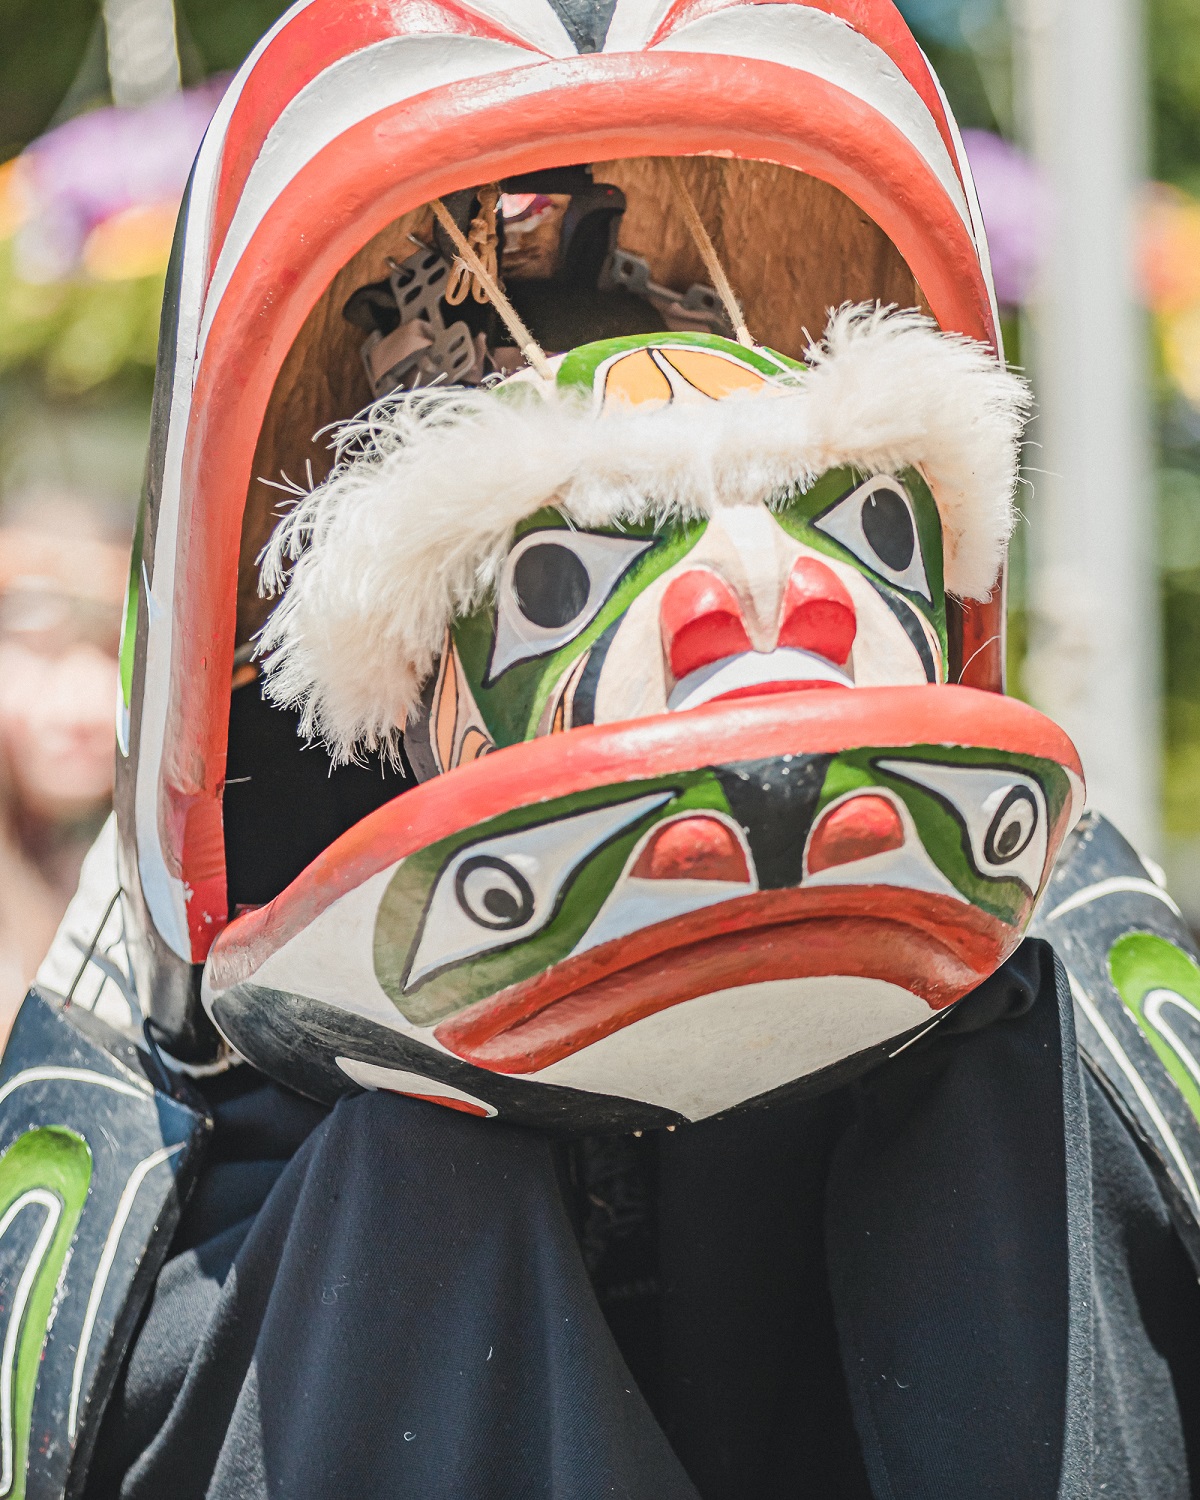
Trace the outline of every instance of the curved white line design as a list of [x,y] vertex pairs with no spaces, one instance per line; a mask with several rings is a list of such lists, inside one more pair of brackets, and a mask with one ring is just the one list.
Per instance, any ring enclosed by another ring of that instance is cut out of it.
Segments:
[[13,1487],[14,1445],[13,1381],[17,1346],[27,1306],[38,1274],[48,1252],[63,1212],[62,1200],[48,1189],[36,1188],[26,1192],[14,1202],[0,1219],[0,1242],[20,1213],[30,1206],[45,1208],[47,1216],[16,1288],[5,1334],[0,1372],[0,1495],[7,1495]]
[[653,51],[695,52],[756,59],[783,65],[818,77],[862,101],[890,122],[913,146],[933,172],[974,240],[974,228],[968,203],[951,156],[925,102],[885,52],[843,20],[805,4],[749,4],[718,11],[680,28],[654,47]]
[[1158,988],[1148,992],[1142,1002],[1142,1013],[1174,1050],[1195,1081],[1200,1087],[1200,1065],[1194,1055],[1162,1015],[1164,1005],[1173,1004],[1200,1024],[1200,1010],[1177,991],[1166,988]]
[[286,106],[269,132],[245,184],[214,270],[206,299],[198,346],[202,355],[215,314],[235,270],[267,212],[297,174],[325,147],[358,123],[384,109],[431,90],[453,83],[544,60],[542,55],[512,43],[466,35],[434,33],[395,37],[364,47],[326,68]]
[[122,1235],[134,1202],[146,1177],[156,1167],[164,1163],[184,1148],[181,1144],[163,1147],[138,1163],[132,1171],[122,1192],[96,1271],[85,1315],[73,1372],[68,1418],[68,1438],[73,1441],[77,1432],[79,1403],[84,1370],[97,1315]]
[[68,1081],[106,1088],[113,1092],[140,1099],[153,1096],[154,1090],[149,1084],[137,1085],[85,1069],[50,1066],[41,1066],[28,1069],[18,1074],[0,1089],[0,1105],[19,1088],[38,1081]]
[[494,1117],[498,1113],[497,1108],[484,1100],[453,1086],[414,1072],[360,1061],[338,1055],[336,1059],[338,1067],[353,1081],[368,1090],[380,1090],[404,1094],[447,1099],[469,1104],[485,1112],[488,1117]]
[[1166,906],[1178,917],[1182,918],[1182,911],[1167,892],[1149,879],[1134,877],[1111,877],[1079,890],[1058,905],[1041,920],[1049,922],[1100,899],[1113,895],[1128,893],[1142,894],[1160,902]]
[[1200,1190],[1180,1145],[1154,1097],[1099,1011],[1073,976],[1068,970],[1068,979],[1073,998],[1090,1022],[1118,1066],[1128,1079],[1136,1095],[1159,1134],[1185,1182],[1195,1210],[1200,1214]]

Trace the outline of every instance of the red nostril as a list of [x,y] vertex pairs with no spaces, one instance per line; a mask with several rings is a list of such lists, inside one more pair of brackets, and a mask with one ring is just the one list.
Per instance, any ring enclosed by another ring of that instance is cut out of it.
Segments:
[[737,596],[731,586],[717,574],[707,569],[695,568],[676,576],[665,590],[660,607],[661,631],[669,665],[677,683],[691,672],[720,660],[752,649]]
[[826,813],[812,832],[806,858],[808,870],[811,874],[903,847],[905,839],[904,824],[891,800],[878,794],[863,793],[849,798]]
[[844,666],[848,659],[857,629],[856,613],[850,594],[833,570],[816,558],[800,557],[793,565],[784,595],[778,644],[818,654],[838,666]]

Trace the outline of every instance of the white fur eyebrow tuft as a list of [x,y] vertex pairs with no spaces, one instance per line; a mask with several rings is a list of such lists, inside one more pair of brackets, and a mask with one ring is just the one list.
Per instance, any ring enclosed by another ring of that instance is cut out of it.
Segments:
[[301,709],[301,733],[323,739],[339,763],[363,749],[397,755],[400,731],[415,710],[453,619],[474,609],[492,589],[518,523],[550,504],[574,524],[590,529],[644,518],[701,518],[723,504],[760,502],[842,465],[870,474],[915,467],[928,483],[943,522],[946,588],[963,598],[985,598],[995,584],[1012,526],[1021,434],[1032,404],[1028,386],[980,343],[942,332],[922,313],[859,305],[836,310],[821,341],[806,350],[807,368],[773,383],[768,393],[649,409],[609,407],[597,416],[588,402],[538,382],[506,396],[495,390],[422,390],[389,400],[337,432],[337,463],[329,478],[285,515],[262,556],[261,588],[283,596],[258,639],[271,701]]

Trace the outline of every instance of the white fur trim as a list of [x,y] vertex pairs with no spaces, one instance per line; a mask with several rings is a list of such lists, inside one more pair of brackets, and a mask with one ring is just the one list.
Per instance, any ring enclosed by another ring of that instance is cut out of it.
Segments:
[[655,516],[698,517],[724,504],[769,501],[842,465],[869,474],[916,467],[927,480],[943,519],[947,588],[962,597],[985,598],[994,585],[1011,529],[1020,436],[1030,405],[1029,387],[976,342],[940,332],[924,315],[869,306],[845,307],[833,315],[822,343],[807,350],[807,370],[780,379],[770,393],[656,408],[608,408],[601,414],[539,381],[522,399],[505,399],[493,391],[419,391],[381,405],[337,434],[338,462],[330,478],[284,517],[263,556],[262,588],[285,595],[261,634],[268,693],[274,702],[302,708],[301,731],[324,739],[339,762],[361,748],[392,751],[439,654],[449,622],[479,605],[493,585],[517,523],[550,503],[581,528]]

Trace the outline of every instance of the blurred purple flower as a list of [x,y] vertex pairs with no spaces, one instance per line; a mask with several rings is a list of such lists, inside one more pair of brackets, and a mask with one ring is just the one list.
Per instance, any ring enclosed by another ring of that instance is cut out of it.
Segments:
[[89,232],[117,212],[137,206],[181,199],[195,154],[228,80],[221,78],[135,109],[111,107],[91,111],[67,121],[32,143],[25,154],[34,215],[21,231],[19,249],[22,274],[32,280],[51,280],[72,272]]
[[1039,265],[1048,215],[1047,190],[1037,167],[1019,148],[992,133],[977,129],[963,130],[964,142],[975,181],[987,233],[998,302],[1011,308],[1022,305],[1032,291]]

